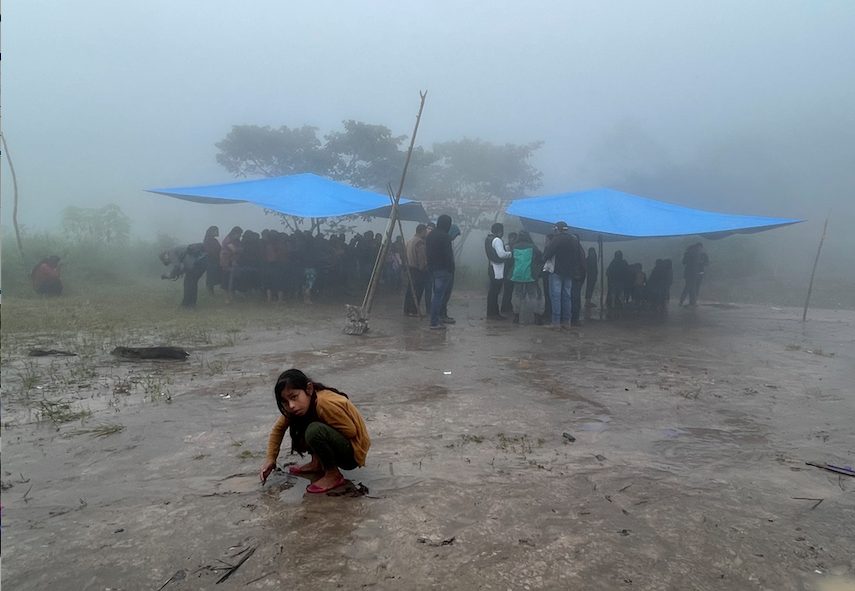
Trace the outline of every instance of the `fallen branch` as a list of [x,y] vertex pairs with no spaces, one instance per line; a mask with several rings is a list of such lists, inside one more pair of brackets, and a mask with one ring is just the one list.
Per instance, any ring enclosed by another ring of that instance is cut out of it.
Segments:
[[229,578],[236,570],[253,555],[257,547],[257,546],[251,548],[247,554],[236,564],[227,571],[215,584],[219,584],[223,582]]
[[797,500],[803,500],[816,501],[816,502],[811,508],[811,510],[814,509],[825,500],[821,498],[817,499],[818,498],[793,497],[791,497],[792,499]]

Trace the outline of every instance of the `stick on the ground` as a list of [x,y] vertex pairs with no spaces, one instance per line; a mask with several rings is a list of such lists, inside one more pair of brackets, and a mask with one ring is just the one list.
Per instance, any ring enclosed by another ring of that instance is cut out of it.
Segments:
[[826,230],[830,216],[830,212],[824,224],[823,231],[815,260],[812,271],[803,314],[802,322],[806,321],[807,312],[812,290],[812,286],[814,281],[814,277],[824,239],[826,235]]
[[229,569],[221,578],[217,580],[215,584],[219,584],[223,582],[229,578],[237,569],[253,555],[257,547],[255,546],[236,564]]
[[796,497],[792,497],[792,499],[797,500],[801,500],[816,501],[816,502],[811,508],[812,511],[814,509],[825,500],[822,498],[814,498]]

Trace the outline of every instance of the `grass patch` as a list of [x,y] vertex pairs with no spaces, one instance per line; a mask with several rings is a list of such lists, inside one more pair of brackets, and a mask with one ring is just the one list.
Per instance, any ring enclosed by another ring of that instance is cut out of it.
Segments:
[[39,411],[42,418],[50,421],[57,425],[84,419],[92,415],[91,411],[87,409],[74,409],[70,403],[60,400],[55,402],[46,400],[42,400],[39,404]]

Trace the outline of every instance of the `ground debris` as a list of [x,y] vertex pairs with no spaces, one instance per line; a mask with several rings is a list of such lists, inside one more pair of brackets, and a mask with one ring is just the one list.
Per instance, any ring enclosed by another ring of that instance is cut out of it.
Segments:
[[565,432],[562,434],[563,438],[567,440],[566,442],[567,442],[571,443],[576,441],[576,438],[569,433]]
[[77,356],[77,354],[73,352],[54,349],[46,349],[34,348],[29,351],[28,355],[31,357],[56,356]]
[[438,542],[429,540],[429,538],[423,537],[418,538],[416,542],[429,546],[434,547],[438,547],[452,545],[457,537],[455,536],[450,537],[452,538],[444,539]]
[[186,570],[182,569],[178,571],[156,591],[160,591],[166,587],[170,583],[180,581],[186,579]]
[[146,359],[161,359],[184,360],[190,355],[184,348],[169,346],[160,346],[158,347],[117,347],[113,349],[112,355],[125,359],[135,360]]
[[824,462],[806,462],[806,465],[814,466],[819,468],[837,473],[850,476],[855,476],[855,470],[848,466],[842,467],[830,465]]

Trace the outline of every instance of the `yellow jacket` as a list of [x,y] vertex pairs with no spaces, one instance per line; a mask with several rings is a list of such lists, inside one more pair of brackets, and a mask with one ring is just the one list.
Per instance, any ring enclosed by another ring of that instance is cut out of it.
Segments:
[[[370,446],[370,439],[364,422],[359,412],[349,399],[329,390],[324,390],[316,392],[317,400],[316,409],[321,422],[335,429],[351,441],[354,452],[354,458],[359,466],[364,466],[368,450]],[[266,461],[275,462],[279,454],[282,441],[289,424],[289,419],[284,415],[279,417],[270,434],[268,444]]]

